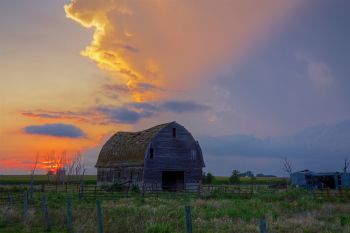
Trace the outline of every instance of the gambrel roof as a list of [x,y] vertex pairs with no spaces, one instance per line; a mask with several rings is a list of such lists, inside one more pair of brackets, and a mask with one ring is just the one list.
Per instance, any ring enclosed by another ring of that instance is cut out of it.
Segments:
[[164,128],[174,122],[170,122],[152,127],[143,131],[137,132],[118,132],[111,137],[104,145],[101,150],[95,167],[105,167],[128,166],[142,166],[144,163],[144,158],[145,152],[153,138]]

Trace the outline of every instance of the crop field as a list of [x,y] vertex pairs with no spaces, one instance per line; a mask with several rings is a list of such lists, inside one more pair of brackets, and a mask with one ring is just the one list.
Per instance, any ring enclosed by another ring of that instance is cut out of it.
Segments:
[[87,185],[81,193],[74,184],[67,188],[62,185],[47,185],[44,191],[40,190],[41,185],[36,185],[31,195],[29,186],[7,185],[0,189],[0,232],[79,232],[83,233],[96,232],[117,232],[151,233],[186,232],[185,206],[190,206],[192,233],[205,233],[260,232],[259,225],[263,219],[266,224],[267,232],[324,233],[350,233],[350,191],[343,190],[340,196],[339,192],[331,191],[314,193],[299,189],[271,189],[266,186],[228,185],[219,185],[203,186],[202,193],[188,192],[177,193],[155,192],[142,193],[136,190],[131,191],[95,190],[93,185]]

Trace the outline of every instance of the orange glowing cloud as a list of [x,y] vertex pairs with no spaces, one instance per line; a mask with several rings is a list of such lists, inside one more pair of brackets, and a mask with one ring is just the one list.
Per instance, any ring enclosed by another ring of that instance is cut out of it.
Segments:
[[268,34],[271,34],[276,25],[298,6],[301,1],[281,1],[277,0],[261,1],[234,1],[230,0],[216,1],[164,1],[152,0],[146,1],[96,0],[73,0],[65,6],[66,16],[76,21],[85,27],[94,29],[93,39],[90,45],[81,53],[96,62],[98,66],[111,72],[112,76],[118,77],[118,81],[127,85],[132,91],[133,99],[138,101],[151,99],[165,93],[150,94],[149,92],[139,92],[136,87],[140,82],[162,87],[183,88],[192,84],[207,69],[223,62],[228,59],[233,62],[240,59],[258,42]]

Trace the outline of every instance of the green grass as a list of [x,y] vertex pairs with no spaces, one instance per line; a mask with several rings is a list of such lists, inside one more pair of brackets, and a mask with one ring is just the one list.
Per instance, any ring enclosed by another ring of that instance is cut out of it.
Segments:
[[[259,177],[253,178],[245,177],[241,177],[240,180],[240,184],[244,185],[245,184],[268,184],[266,185],[273,184],[285,183],[287,182],[287,178],[281,177]],[[214,181],[213,179],[213,184],[218,185],[224,185],[229,184],[229,177],[219,176],[215,176]]]
[[[254,179],[247,177],[244,177],[240,178],[240,185],[258,184],[261,185],[267,184],[265,185],[273,184],[286,183],[288,179],[281,177],[258,177]],[[30,176],[28,175],[0,175],[0,185],[3,184],[26,184],[30,183]],[[213,181],[214,186],[215,185],[224,185],[229,184],[229,179],[228,177],[220,176],[216,176]],[[35,175],[35,176],[34,180],[35,184],[46,184],[48,180],[47,176],[45,175]],[[96,175],[85,175],[84,180],[85,184],[96,184]]]
[[[0,175],[0,185],[3,184],[9,185],[22,184],[29,184],[31,180],[30,175]],[[37,184],[44,184],[48,183],[48,177],[45,175],[35,175],[34,178],[34,183]],[[96,184],[96,175],[86,175],[85,174],[84,179],[85,184]],[[74,180],[74,176],[72,176],[73,178]]]
[[[255,195],[251,198],[243,198],[236,196],[217,195],[213,197],[203,199],[195,198],[184,195],[170,195],[162,194],[158,197],[148,197],[144,198],[139,194],[133,194],[128,198],[117,198],[113,200],[102,200],[104,232],[123,233],[133,232],[138,233],[153,233],[184,232],[185,227],[184,206],[189,204],[192,208],[193,233],[258,232],[258,223],[261,216],[266,218],[269,232],[301,233],[305,232],[314,233],[350,233],[350,204],[348,199],[336,198],[316,198],[311,193],[298,189],[291,189],[287,191],[277,191],[268,193],[262,192]],[[65,226],[65,207],[66,193],[35,193],[30,205],[30,216],[28,226],[22,226],[23,205],[21,203],[13,207],[0,206],[0,232],[44,232],[45,228],[44,221],[44,215],[41,202],[43,195],[47,195],[49,202],[49,214],[53,232],[67,232]],[[96,222],[95,199],[85,199],[79,200],[76,195],[72,199],[74,232],[96,232]]]

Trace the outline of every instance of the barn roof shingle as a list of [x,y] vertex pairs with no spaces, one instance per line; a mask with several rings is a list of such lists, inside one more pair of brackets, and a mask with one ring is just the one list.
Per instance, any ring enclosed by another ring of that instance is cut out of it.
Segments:
[[104,145],[101,150],[95,167],[107,167],[130,166],[142,166],[144,163],[144,155],[147,148],[152,139],[165,127],[172,123],[172,122],[152,127],[143,131],[137,132],[118,132],[111,137]]

